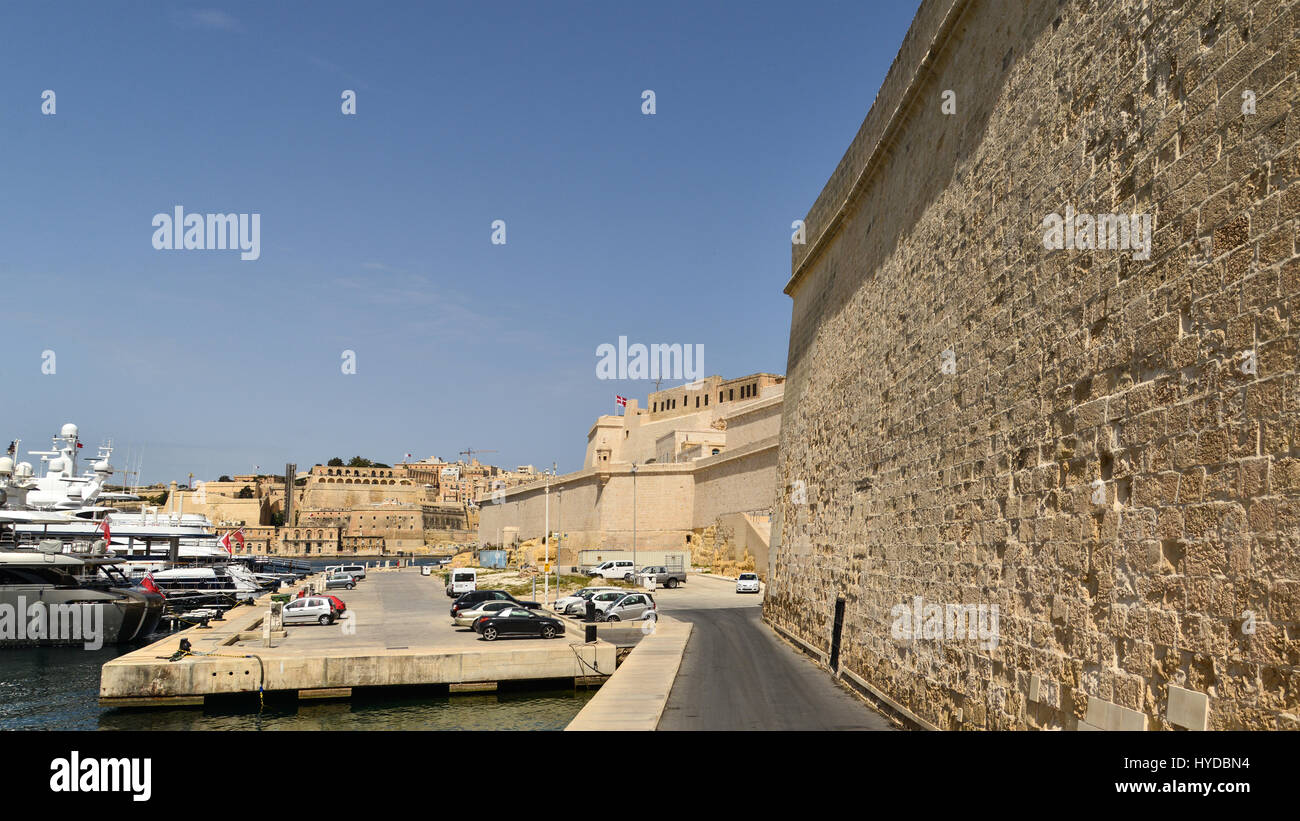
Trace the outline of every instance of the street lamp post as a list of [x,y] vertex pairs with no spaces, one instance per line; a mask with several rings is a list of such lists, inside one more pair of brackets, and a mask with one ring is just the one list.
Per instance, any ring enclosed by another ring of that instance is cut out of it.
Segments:
[[636,555],[637,551],[637,509],[636,486],[637,466],[634,462],[631,469],[633,481],[633,528],[632,541],[633,563],[633,572],[635,575],[636,569],[637,559]]
[[563,488],[561,485],[557,490],[557,503],[558,507],[557,524],[557,553],[555,570],[557,585],[557,603],[559,597],[560,583],[559,560],[562,541],[562,535],[563,531],[562,522],[562,492]]
[[547,604],[547,600],[549,593],[549,573],[545,572],[545,565],[549,560],[549,506],[550,472],[547,472],[546,486],[545,491],[545,522],[544,545],[544,586],[543,605]]

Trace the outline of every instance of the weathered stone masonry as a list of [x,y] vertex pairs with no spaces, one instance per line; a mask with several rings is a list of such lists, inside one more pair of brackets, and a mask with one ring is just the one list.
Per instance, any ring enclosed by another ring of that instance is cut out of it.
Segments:
[[[806,219],[808,244],[793,248],[793,314],[778,471],[781,484],[765,618],[828,653],[836,598],[846,601],[838,665],[925,722],[942,728],[1300,728],[1300,195],[1299,3],[1293,1],[1023,2],[925,0],[865,122]],[[1067,206],[1084,213],[1153,214],[1156,228],[1148,261],[1123,250],[1044,250],[1042,218]],[[894,640],[891,609],[917,596],[931,603],[998,604],[1000,637],[994,650],[974,641]],[[955,114],[943,114],[944,90],[954,91]],[[941,368],[949,349],[955,373]]]

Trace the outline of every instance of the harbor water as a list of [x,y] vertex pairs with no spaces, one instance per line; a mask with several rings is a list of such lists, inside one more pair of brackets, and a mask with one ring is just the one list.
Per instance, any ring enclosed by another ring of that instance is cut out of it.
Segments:
[[0,730],[563,730],[596,691],[570,688],[509,690],[497,693],[448,695],[392,689],[359,695],[350,700],[306,702],[270,698],[259,712],[256,696],[219,706],[146,709],[111,709],[98,706],[100,666],[133,648],[112,648],[89,651],[78,648],[31,648],[0,651]]

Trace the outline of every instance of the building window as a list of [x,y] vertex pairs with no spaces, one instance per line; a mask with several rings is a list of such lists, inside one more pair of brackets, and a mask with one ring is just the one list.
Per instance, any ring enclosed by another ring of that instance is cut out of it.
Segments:
[[733,402],[734,398],[734,389],[729,389],[728,392],[728,400]]
[[704,398],[704,406],[707,407],[709,403],[709,395],[705,393]]

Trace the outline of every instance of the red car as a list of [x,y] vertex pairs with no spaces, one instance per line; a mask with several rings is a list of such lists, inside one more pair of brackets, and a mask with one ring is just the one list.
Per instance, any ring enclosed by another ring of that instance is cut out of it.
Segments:
[[346,611],[346,606],[344,602],[336,596],[329,594],[317,594],[330,600],[335,611],[340,615]]

